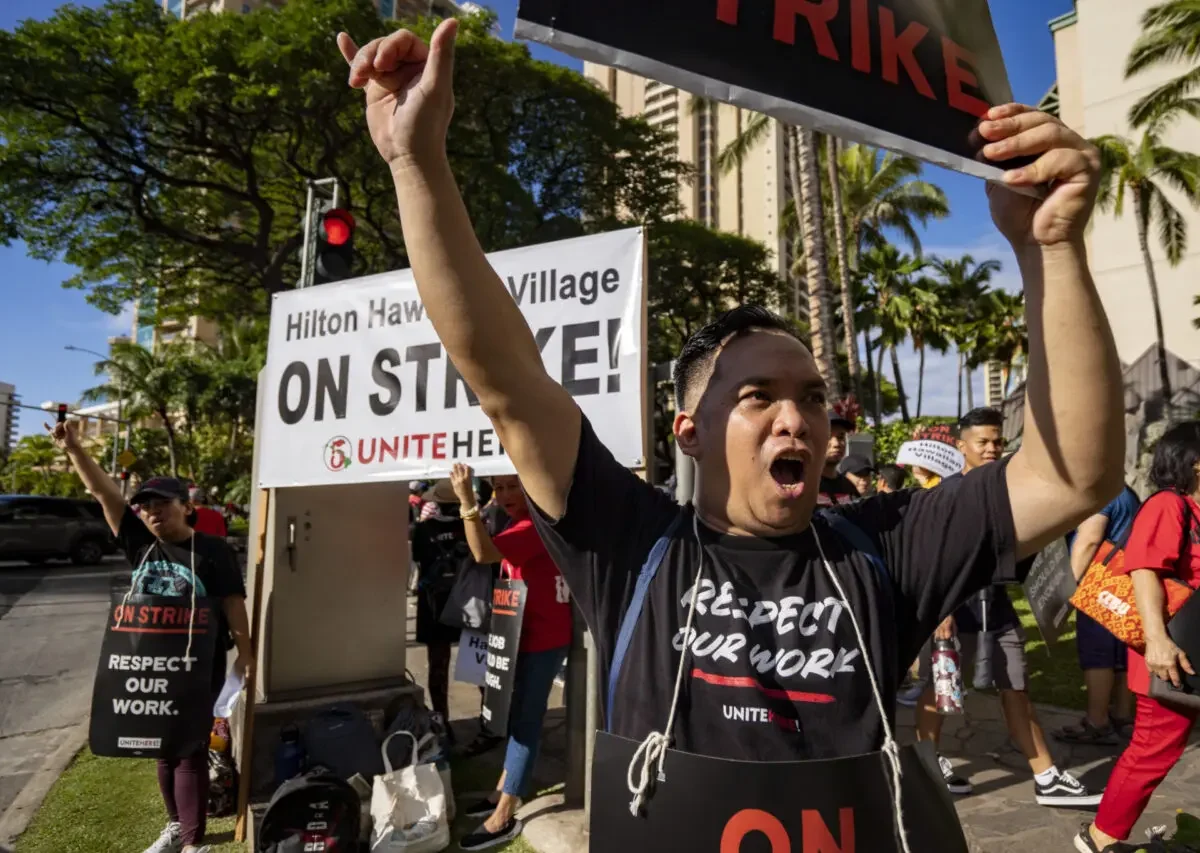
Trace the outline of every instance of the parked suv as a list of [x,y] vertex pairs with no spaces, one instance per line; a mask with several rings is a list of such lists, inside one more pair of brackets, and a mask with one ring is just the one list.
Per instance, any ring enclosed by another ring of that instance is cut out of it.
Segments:
[[70,559],[77,564],[97,563],[104,555],[115,552],[116,544],[104,518],[102,509],[97,501],[38,496],[0,495],[0,560],[23,560],[36,564],[52,559]]

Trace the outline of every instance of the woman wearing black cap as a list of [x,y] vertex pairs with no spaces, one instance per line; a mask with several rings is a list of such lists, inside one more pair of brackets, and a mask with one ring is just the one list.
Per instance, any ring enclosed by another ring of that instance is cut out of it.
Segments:
[[[192,509],[186,484],[175,478],[155,477],[144,482],[132,500],[138,507],[137,514],[126,504],[116,484],[79,445],[76,422],[70,421],[47,427],[58,446],[64,450],[89,491],[101,504],[107,521],[133,568],[131,593],[164,596],[205,597],[222,600],[222,635],[230,634],[237,649],[235,670],[244,675],[253,667],[244,583],[231,548],[223,539],[194,532],[187,522]],[[208,785],[207,743],[196,754],[177,760],[158,760],[158,781],[170,820],[159,838],[144,853],[206,853],[212,848],[201,844],[205,835]],[[213,704],[226,675],[226,644],[218,641],[211,680]]]

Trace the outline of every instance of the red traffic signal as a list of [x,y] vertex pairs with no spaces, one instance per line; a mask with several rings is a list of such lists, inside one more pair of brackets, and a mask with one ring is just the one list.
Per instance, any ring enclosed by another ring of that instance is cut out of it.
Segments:
[[355,219],[348,210],[340,209],[332,209],[324,214],[322,225],[324,233],[325,242],[332,246],[343,246],[351,240],[355,226]]
[[65,423],[68,409],[67,404],[61,403],[57,405],[57,423]]

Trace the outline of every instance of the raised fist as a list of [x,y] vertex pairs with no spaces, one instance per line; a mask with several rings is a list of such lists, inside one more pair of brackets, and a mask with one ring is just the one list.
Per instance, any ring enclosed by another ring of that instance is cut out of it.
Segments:
[[62,423],[50,424],[44,424],[45,428],[59,448],[68,451],[80,448],[78,433],[79,421],[68,420]]

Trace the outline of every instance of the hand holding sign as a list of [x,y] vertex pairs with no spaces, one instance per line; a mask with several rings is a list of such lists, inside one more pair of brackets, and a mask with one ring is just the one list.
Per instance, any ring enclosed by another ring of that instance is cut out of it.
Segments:
[[1019,157],[1037,157],[1030,165],[1003,173],[1006,186],[1026,188],[1049,184],[1049,194],[1043,201],[1015,193],[992,183],[988,186],[992,215],[997,226],[1018,252],[1023,248],[1046,247],[1081,239],[1096,201],[1099,185],[1100,157],[1099,150],[1051,115],[1020,104],[1009,104],[990,108],[978,132],[989,142],[981,151],[989,160],[1000,162]]
[[455,494],[461,503],[463,510],[470,510],[476,506],[477,500],[472,484],[473,474],[471,467],[457,461],[452,467],[450,478]]
[[440,23],[428,46],[409,30],[398,30],[383,38],[375,39],[360,49],[347,33],[339,33],[336,43],[350,66],[349,86],[365,89],[367,119],[373,141],[382,157],[393,170],[412,157],[438,153],[444,148],[446,135],[454,108],[452,84],[454,51],[457,23],[453,18]]

